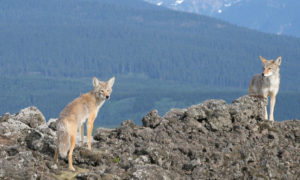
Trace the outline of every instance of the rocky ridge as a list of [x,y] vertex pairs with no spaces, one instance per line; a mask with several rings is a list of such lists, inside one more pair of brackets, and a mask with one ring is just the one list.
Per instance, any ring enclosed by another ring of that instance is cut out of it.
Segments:
[[82,147],[77,146],[74,151],[73,162],[76,172],[68,171],[67,159],[60,158],[58,165],[54,164],[53,157],[56,146],[55,119],[47,122],[40,111],[34,107],[27,108],[14,115],[7,113],[0,117],[0,179],[134,179],[171,179],[300,179],[300,120],[291,120],[280,122],[274,122],[263,120],[262,108],[266,100],[244,96],[229,104],[222,100],[209,100],[197,105],[192,106],[185,109],[172,109],[161,118],[156,110],[151,111],[142,119],[143,127],[136,125],[130,120],[125,121],[116,129],[99,128],[94,134],[94,140],[91,151],[87,149],[86,144]]

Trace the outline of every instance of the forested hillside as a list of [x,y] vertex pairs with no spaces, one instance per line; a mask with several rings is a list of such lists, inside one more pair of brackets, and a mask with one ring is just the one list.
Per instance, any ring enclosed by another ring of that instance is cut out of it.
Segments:
[[[230,101],[245,93],[252,74],[261,72],[261,63],[258,57],[260,55],[270,58],[283,57],[281,72],[281,92],[300,90],[299,76],[300,39],[290,37],[271,35],[242,28],[209,17],[177,12],[154,6],[138,0],[53,0],[49,1],[31,0],[1,0],[0,5],[0,52],[1,114],[7,112],[18,112],[20,108],[35,104],[45,114],[47,118],[56,117],[65,105],[74,98],[92,89],[91,80],[94,75],[106,81],[111,76],[117,77],[111,101],[106,103],[99,113],[99,118],[104,119],[100,124],[111,125],[118,125],[123,119],[132,119],[139,121],[142,116],[151,109],[158,108],[162,114],[173,107],[185,107],[189,105],[199,103],[208,98],[220,98]],[[288,98],[281,98],[276,106],[286,108],[279,108],[274,113],[285,112],[274,115],[280,120],[294,118],[300,110],[300,102],[297,92],[293,92]],[[291,109],[286,105],[292,102]]]
[[49,1],[30,0],[26,1],[17,0],[13,1],[3,0],[0,7],[0,20],[1,24],[0,35],[0,59],[1,67],[0,74],[12,76],[23,74],[37,74],[42,76],[71,77],[109,76],[115,74],[138,73],[156,79],[196,82],[195,83],[217,87],[246,87],[251,76],[261,70],[261,65],[258,56],[262,55],[268,58],[275,58],[280,55],[283,57],[282,69],[283,89],[299,89],[300,83],[293,85],[296,77],[300,77],[300,72],[295,67],[299,64],[300,52],[300,40],[283,36],[270,35],[236,27],[227,23],[203,16],[175,12],[134,0],[127,1],[119,0],[93,0],[85,1],[81,0]]

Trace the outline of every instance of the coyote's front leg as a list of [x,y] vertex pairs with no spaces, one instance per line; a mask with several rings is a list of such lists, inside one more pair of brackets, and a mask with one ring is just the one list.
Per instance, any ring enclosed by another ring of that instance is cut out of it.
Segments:
[[270,120],[273,121],[274,121],[274,117],[273,112],[274,114],[274,109],[276,101],[276,95],[271,95],[270,102]]
[[93,125],[95,118],[95,114],[92,114],[89,118],[87,124],[87,129],[88,143],[88,149],[91,150],[91,137],[92,135]]
[[83,146],[84,138],[84,123],[83,123],[80,128],[80,146]]

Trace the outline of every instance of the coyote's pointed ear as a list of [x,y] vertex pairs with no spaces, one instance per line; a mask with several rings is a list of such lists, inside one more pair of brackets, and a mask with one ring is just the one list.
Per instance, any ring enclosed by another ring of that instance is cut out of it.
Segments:
[[93,85],[94,87],[99,86],[100,82],[96,77],[93,77]]
[[274,63],[275,64],[279,66],[280,66],[282,59],[282,57],[280,56],[275,60],[273,61]]
[[105,82],[98,80],[95,76],[93,79],[93,85],[94,87],[99,86],[105,86]]
[[267,60],[261,56],[259,56],[259,57],[263,64],[267,62]]
[[107,82],[108,86],[112,87],[114,85],[115,77],[110,78]]

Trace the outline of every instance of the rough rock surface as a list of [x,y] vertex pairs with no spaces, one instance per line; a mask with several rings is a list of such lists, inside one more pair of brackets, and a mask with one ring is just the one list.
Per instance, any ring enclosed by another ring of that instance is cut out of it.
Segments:
[[130,120],[124,121],[117,129],[109,129],[99,128],[94,134],[94,140],[91,151],[87,149],[86,144],[82,147],[77,146],[74,151],[73,162],[77,172],[72,172],[68,170],[67,160],[60,158],[58,165],[53,162],[53,156],[56,145],[55,120],[48,123],[40,121],[37,126],[31,125],[31,120],[36,121],[36,117],[44,117],[36,108],[29,108],[31,116],[20,117],[20,113],[14,115],[6,114],[0,117],[0,179],[127,179],[138,180],[147,179],[151,180],[164,179],[168,180],[187,179],[300,179],[300,120],[291,120],[280,122],[274,122],[263,120],[263,113],[262,108],[266,100],[244,96],[229,105],[222,100],[208,100],[198,105],[194,105],[185,109],[172,109],[161,118],[156,111],[150,111],[143,119],[143,127],[137,126]]

